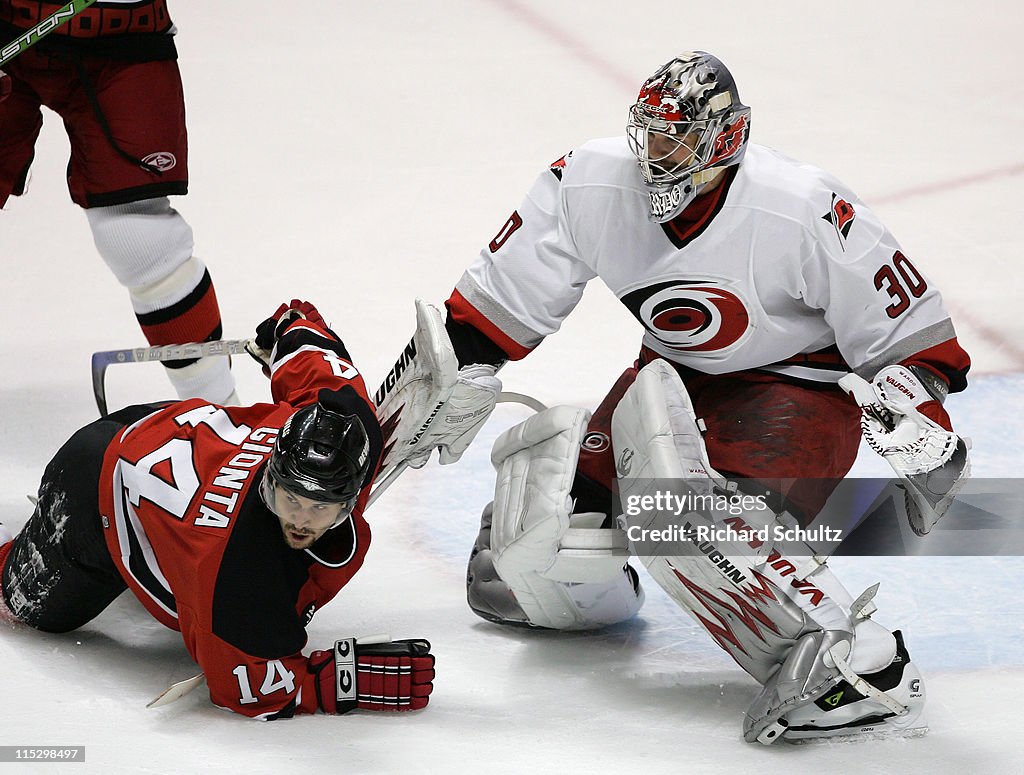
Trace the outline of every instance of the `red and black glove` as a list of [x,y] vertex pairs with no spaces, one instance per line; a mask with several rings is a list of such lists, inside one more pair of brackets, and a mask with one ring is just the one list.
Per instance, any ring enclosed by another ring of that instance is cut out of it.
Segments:
[[428,640],[413,639],[361,645],[353,637],[337,641],[332,651],[314,651],[308,659],[309,669],[315,675],[318,704],[326,714],[343,714],[355,709],[378,711],[405,711],[422,709],[426,706],[433,688],[434,661]]
[[298,319],[306,319],[326,328],[326,324],[321,314],[311,302],[294,299],[289,302],[281,304],[275,312],[257,326],[255,338],[246,346],[246,351],[263,366],[264,375],[270,376],[270,358],[274,347],[291,323]]
[[11,93],[13,86],[10,76],[0,69],[0,102],[3,102]]

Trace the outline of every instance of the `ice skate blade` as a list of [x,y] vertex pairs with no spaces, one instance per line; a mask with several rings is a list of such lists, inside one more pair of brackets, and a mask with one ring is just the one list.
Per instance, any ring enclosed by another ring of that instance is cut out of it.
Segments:
[[782,738],[784,742],[795,745],[836,744],[855,744],[867,741],[879,741],[889,739],[905,739],[923,737],[928,733],[929,727],[925,724],[902,728],[892,726],[882,722],[860,727],[856,726],[833,730],[787,731]]

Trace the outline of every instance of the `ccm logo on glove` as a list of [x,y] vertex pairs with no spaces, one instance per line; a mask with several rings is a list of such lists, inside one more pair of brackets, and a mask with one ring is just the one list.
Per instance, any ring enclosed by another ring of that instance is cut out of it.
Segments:
[[342,714],[357,709],[379,711],[400,711],[417,710],[426,707],[433,688],[434,660],[428,640],[417,639],[361,644],[353,637],[337,640],[333,651],[315,651],[309,658],[310,671],[316,676],[316,688],[319,706],[325,713]]
[[355,642],[352,638],[336,641],[335,649],[336,695],[338,703],[345,702],[351,702],[356,700],[355,664]]

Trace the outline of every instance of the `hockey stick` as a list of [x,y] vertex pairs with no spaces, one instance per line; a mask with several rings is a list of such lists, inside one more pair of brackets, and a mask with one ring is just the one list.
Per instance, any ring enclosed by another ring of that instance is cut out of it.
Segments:
[[[252,340],[237,339],[207,342],[102,351],[93,354],[91,360],[92,383],[95,401],[102,416],[108,413],[105,391],[105,375],[107,366],[126,363],[158,362],[214,356],[224,356],[246,353],[246,347]],[[386,470],[380,475],[367,503],[367,508],[387,489],[407,466],[405,460]],[[408,348],[399,358],[389,375],[404,368],[408,359]],[[385,394],[390,387],[388,377],[378,390],[378,395]],[[425,431],[429,421],[421,427]]]
[[108,366],[124,363],[158,362],[214,356],[225,356],[246,353],[246,346],[252,340],[222,340],[209,342],[145,347],[95,352],[92,356],[91,363],[92,382],[96,404],[102,416],[108,413],[105,391],[105,373]]
[[529,395],[516,392],[507,392],[503,391],[498,395],[496,403],[516,403],[524,405],[532,409],[536,412],[544,411],[548,408],[545,404]]
[[72,0],[39,23],[25,32],[15,40],[0,49],[0,68],[10,61],[44,37],[96,2],[96,0]]
[[[394,427],[396,436],[368,501],[367,507],[377,500],[408,466],[408,460],[402,456],[405,448],[419,438],[428,430],[451,391],[455,378],[454,354],[445,334],[442,338],[443,323],[438,315],[428,313],[429,306],[417,301],[417,332],[400,354],[374,395],[381,424]],[[155,346],[95,352],[92,356],[91,367],[94,396],[101,415],[107,414],[105,390],[105,374],[108,366],[121,363],[157,362],[213,356],[224,356],[244,353],[251,340],[239,339],[177,345]],[[402,391],[409,383],[428,383],[430,392],[419,417],[410,417],[411,422],[403,424],[399,418],[407,402]],[[530,396],[512,392],[501,392],[498,397],[498,402],[523,404],[537,411],[545,410],[545,405]],[[425,374],[414,374],[417,356],[430,366]],[[433,324],[432,337],[426,335]]]

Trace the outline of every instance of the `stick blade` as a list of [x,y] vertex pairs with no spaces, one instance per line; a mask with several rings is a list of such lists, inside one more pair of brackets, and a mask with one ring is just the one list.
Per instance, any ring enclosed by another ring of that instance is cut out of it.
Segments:
[[105,375],[107,367],[112,364],[128,362],[132,360],[132,350],[114,350],[97,352],[92,355],[91,364],[92,385],[96,404],[102,417],[108,414],[105,392]]
[[174,683],[158,696],[146,705],[147,708],[153,708],[165,706],[176,701],[189,693],[202,684],[205,679],[205,675],[201,673],[187,679]]

